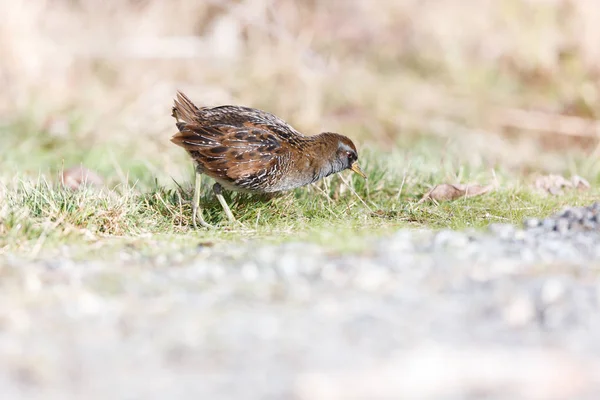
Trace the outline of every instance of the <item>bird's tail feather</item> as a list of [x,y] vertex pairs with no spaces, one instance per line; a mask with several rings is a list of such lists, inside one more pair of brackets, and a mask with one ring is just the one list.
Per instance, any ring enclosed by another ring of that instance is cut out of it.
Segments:
[[178,123],[178,128],[181,121],[186,124],[193,123],[199,110],[187,96],[183,92],[178,91],[172,110],[172,116],[177,119]]
[[178,131],[171,139],[172,142],[183,147],[188,147],[186,142],[191,136],[195,136],[197,135],[188,129],[186,129],[188,125],[193,125],[197,119],[197,113],[199,110],[186,95],[179,91],[178,90],[172,111],[172,116],[177,120],[176,124]]

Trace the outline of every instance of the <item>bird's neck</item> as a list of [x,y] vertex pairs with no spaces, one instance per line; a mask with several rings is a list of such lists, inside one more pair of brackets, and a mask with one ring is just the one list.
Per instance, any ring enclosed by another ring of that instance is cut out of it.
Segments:
[[333,142],[326,134],[321,134],[310,137],[313,139],[310,144],[310,148],[305,153],[307,160],[307,169],[313,172],[313,182],[333,174],[341,171],[344,168],[334,155],[337,150],[337,141]]

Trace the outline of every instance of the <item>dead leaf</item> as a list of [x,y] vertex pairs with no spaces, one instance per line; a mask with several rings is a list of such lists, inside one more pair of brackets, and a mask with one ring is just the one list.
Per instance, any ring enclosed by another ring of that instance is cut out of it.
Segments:
[[577,175],[572,176],[570,180],[560,175],[554,174],[548,174],[550,175],[537,176],[534,182],[534,187],[539,190],[554,195],[559,195],[564,193],[564,190],[569,190],[576,189],[582,191],[588,190],[591,187],[588,181]]
[[590,189],[591,186],[589,182],[585,179],[577,175],[574,175],[571,179],[572,182],[575,188],[579,190],[584,191]]
[[428,200],[439,201],[451,201],[463,197],[467,198],[482,195],[491,191],[494,189],[494,185],[487,185],[485,186],[477,184],[445,184],[439,184],[434,187],[420,199],[418,203],[421,203]]
[[62,183],[67,187],[74,190],[86,185],[97,187],[100,187],[104,185],[104,179],[97,173],[86,168],[82,166],[78,166],[76,167],[71,167],[63,171],[61,179]]

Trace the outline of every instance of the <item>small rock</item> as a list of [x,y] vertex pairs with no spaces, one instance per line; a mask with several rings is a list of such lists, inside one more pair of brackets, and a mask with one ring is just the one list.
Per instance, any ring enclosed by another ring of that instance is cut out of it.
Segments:
[[596,216],[593,211],[589,209],[585,209],[583,217],[583,220],[588,220],[590,221],[595,220]]
[[581,224],[581,225],[583,229],[588,231],[595,230],[597,229],[597,225],[596,222],[595,217],[592,219],[585,219]]
[[556,221],[554,219],[550,218],[547,218],[543,220],[541,225],[542,225],[543,228],[549,231],[552,230],[554,230],[556,225]]
[[443,248],[448,247],[462,247],[466,246],[469,242],[469,237],[463,233],[450,230],[442,230],[435,235],[434,242],[434,246]]
[[414,251],[413,234],[410,230],[400,230],[393,236],[391,241],[385,245],[385,250],[398,253],[409,253]]
[[354,284],[359,288],[366,291],[371,291],[375,292],[380,291],[383,286],[390,283],[390,276],[385,269],[374,266],[368,266],[368,268],[361,268],[357,273],[354,278]]
[[566,208],[559,212],[557,216],[557,217],[562,218],[571,218],[572,214],[572,209],[570,208]]
[[555,227],[554,229],[558,232],[562,234],[568,232],[570,227],[570,223],[568,219],[566,218],[559,218],[556,222]]
[[555,278],[553,279],[548,279],[543,285],[541,291],[540,297],[543,304],[548,305],[558,302],[564,295],[565,291],[565,287],[561,280]]
[[497,223],[493,223],[488,226],[488,230],[493,234],[497,236],[502,239],[506,240],[514,238],[516,229],[513,225],[509,224]]
[[569,224],[569,231],[574,232],[581,232],[585,230],[586,229],[582,226],[582,222],[578,220],[574,220],[576,221],[571,221]]
[[523,224],[526,229],[529,229],[537,227],[541,225],[541,221],[539,219],[535,218],[529,218],[525,219]]
[[248,263],[243,264],[240,270],[241,270],[241,275],[245,280],[249,282],[256,282],[260,275],[259,270],[256,264],[251,262],[246,262]]
[[581,208],[572,208],[571,210],[571,214],[570,219],[575,220],[580,220],[584,218],[584,210]]
[[514,234],[514,239],[516,240],[523,241],[527,243],[534,243],[534,238],[532,234],[531,236],[532,231],[534,233],[536,232],[534,231],[539,229],[539,227],[537,227],[527,231],[520,229],[515,231]]
[[[522,231],[525,238],[528,238],[532,240],[535,240],[535,238],[547,232],[547,230],[542,226],[537,226],[539,227],[532,228]],[[520,239],[522,238],[517,238]]]
[[504,320],[510,325],[514,327],[519,327],[525,325],[534,319],[536,312],[535,306],[532,300],[527,296],[523,295],[516,298],[512,301],[504,311]]

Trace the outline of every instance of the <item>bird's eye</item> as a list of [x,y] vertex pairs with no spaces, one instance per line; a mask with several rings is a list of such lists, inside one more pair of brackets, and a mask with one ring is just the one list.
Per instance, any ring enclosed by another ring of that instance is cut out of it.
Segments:
[[347,158],[352,161],[352,159],[353,161],[355,157],[353,153],[348,151],[346,153]]

